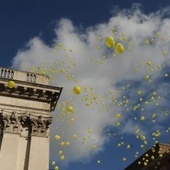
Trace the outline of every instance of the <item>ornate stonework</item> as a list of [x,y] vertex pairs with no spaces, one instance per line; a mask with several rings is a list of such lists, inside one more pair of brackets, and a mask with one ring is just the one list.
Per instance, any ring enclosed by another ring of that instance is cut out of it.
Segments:
[[21,134],[21,133],[25,127],[26,128],[30,130],[30,134],[35,136],[48,137],[49,125],[51,124],[52,120],[52,116],[48,115],[50,116],[35,115],[30,113],[18,113],[15,111],[13,111],[1,110],[0,115],[0,123],[1,131],[9,133],[17,133]]
[[[0,169],[27,170],[43,170],[48,169],[49,165],[49,125],[51,124],[52,120],[51,112],[55,110],[56,105],[58,101],[63,88],[49,85],[49,76],[25,71],[4,68],[0,68]],[[10,81],[13,81],[14,86],[9,86]]]
[[29,120],[31,124],[31,130],[32,128],[31,133],[32,137],[33,135],[37,136],[48,137],[49,125],[50,125],[52,121],[52,117],[48,117],[38,116],[34,117],[36,116],[29,116]]
[[15,112],[10,113],[6,111],[1,110],[0,115],[1,129],[3,132],[16,133],[20,133],[21,126],[20,128],[19,123],[19,122],[17,113]]

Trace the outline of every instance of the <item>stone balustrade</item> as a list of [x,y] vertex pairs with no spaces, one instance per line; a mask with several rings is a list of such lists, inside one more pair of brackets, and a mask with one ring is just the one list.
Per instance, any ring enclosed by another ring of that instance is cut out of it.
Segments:
[[0,78],[11,79],[24,81],[33,83],[37,83],[47,85],[49,82],[49,77],[46,75],[35,73],[24,71],[12,69],[4,68],[0,67]]

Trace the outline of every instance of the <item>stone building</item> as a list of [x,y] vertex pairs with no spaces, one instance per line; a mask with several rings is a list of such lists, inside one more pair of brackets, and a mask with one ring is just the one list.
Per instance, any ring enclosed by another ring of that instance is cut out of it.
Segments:
[[158,143],[155,145],[141,156],[126,168],[124,169],[127,170],[170,170],[170,144],[166,144]]
[[[51,113],[55,108],[60,96],[63,87],[56,87],[48,85],[49,81],[49,77],[45,75],[22,71],[4,68],[0,68],[0,170],[45,170],[49,169],[49,126],[52,121],[52,117]],[[11,82],[12,86],[9,84]]]

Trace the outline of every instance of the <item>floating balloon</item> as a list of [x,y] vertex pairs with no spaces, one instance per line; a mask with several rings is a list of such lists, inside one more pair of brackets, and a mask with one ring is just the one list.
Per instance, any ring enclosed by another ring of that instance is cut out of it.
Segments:
[[146,137],[144,135],[140,135],[140,139],[144,141],[145,139],[146,141]]
[[74,110],[72,106],[68,106],[67,109],[68,112],[73,112],[73,110]]
[[139,166],[141,163],[141,161],[138,161]]
[[119,119],[121,116],[118,112],[115,116],[115,118]]
[[167,73],[163,76],[168,77],[168,74]]
[[116,122],[116,126],[118,127],[122,124],[120,122]]
[[56,135],[55,138],[56,140],[60,140],[62,138],[58,135]]
[[146,39],[144,43],[146,44],[144,45],[146,45],[150,44],[149,43],[148,39],[147,41]]
[[13,81],[9,81],[8,84],[8,88],[14,88],[15,86],[15,82]]
[[127,145],[126,148],[129,149],[131,148],[131,145]]
[[139,89],[137,93],[138,95],[142,94],[142,91],[140,90]]
[[58,155],[62,155],[63,153],[64,152],[60,151],[59,150]]
[[61,155],[60,158],[60,160],[64,160],[65,159],[64,155]]
[[110,37],[106,37],[105,42],[106,46],[110,48],[114,47],[115,43],[115,41],[113,37],[109,36]]
[[151,66],[152,63],[149,61],[148,61],[145,63],[149,66]]
[[65,142],[65,145],[68,146],[70,145],[70,142],[66,141],[68,142]]
[[[83,105],[88,109],[95,109],[94,104],[99,104],[99,110],[101,106],[105,114],[113,112],[112,120],[116,119],[118,121],[114,124],[118,128],[123,126],[121,119],[124,118],[124,111],[126,111],[130,114],[128,118],[133,123],[140,126],[141,124],[150,123],[155,122],[155,120],[159,122],[159,118],[162,114],[162,116],[169,116],[169,113],[163,113],[158,108],[159,116],[157,113],[153,113],[149,108],[155,105],[158,106],[158,101],[164,97],[162,94],[158,94],[152,91],[155,86],[149,87],[147,82],[154,82],[154,78],[153,71],[160,69],[159,71],[163,70],[162,69],[160,63],[152,63],[154,59],[149,56],[146,55],[147,59],[144,56],[143,61],[138,61],[139,65],[136,68],[139,74],[142,73],[139,77],[146,71],[146,75],[143,76],[144,83],[141,89],[141,84],[140,86],[136,86],[131,95],[125,96],[128,89],[131,84],[127,86],[125,84],[121,87],[117,87],[122,90],[120,91],[117,89],[113,90],[108,87],[109,93],[104,93],[97,88],[97,91],[101,92],[101,94],[94,93],[94,89],[89,87],[82,87],[88,85],[86,84],[81,87],[77,85],[71,86],[73,95],[78,95],[83,92],[82,96]],[[56,64],[58,63],[57,67],[50,66],[48,69],[44,68],[40,68],[39,71],[42,73],[49,75],[50,79],[55,74],[60,74],[66,78],[62,82],[74,81],[74,83],[81,82],[81,78],[79,81],[76,74],[72,76],[72,66],[77,64],[69,56],[69,52],[73,53],[70,55],[74,55],[73,51],[69,49],[64,48],[63,44],[59,44],[54,48],[63,50],[64,52],[63,57],[55,62]],[[65,149],[63,150],[68,150],[68,146],[76,144],[80,142],[85,145],[85,148],[89,148],[93,150],[98,146],[96,142],[97,137],[94,137],[97,132],[86,125],[81,127],[85,131],[79,133],[76,131],[69,133],[73,141],[68,142],[61,139],[59,135],[55,135],[55,139],[59,141],[59,145]],[[60,111],[58,117],[60,119],[56,120],[66,123],[69,127],[75,120],[79,123],[79,118],[77,118],[77,114],[71,114],[71,112],[77,111],[77,108],[75,109],[73,104],[76,99],[79,100],[79,98],[75,98],[73,99],[64,101],[62,104],[58,104],[57,107]],[[106,46],[112,50],[113,47],[115,53],[110,56],[116,57],[117,54],[123,53],[125,49],[131,49],[134,45],[134,43],[129,41],[129,38],[122,34],[122,37],[116,37],[117,41],[116,43],[113,36],[104,37],[104,42]],[[99,43],[101,43],[102,38],[98,36],[98,41],[96,45],[98,52],[100,58],[96,58],[93,54],[90,54],[91,61],[95,61],[100,64],[105,62],[108,57],[105,55],[110,55],[109,50],[106,54],[100,52],[101,48]],[[141,140],[142,144],[138,144],[142,149],[146,149],[146,145],[151,141],[146,141],[146,137],[142,133],[138,126],[136,126],[136,138]],[[160,41],[165,39],[161,34],[160,38],[155,38],[144,40],[142,47],[143,49],[143,45],[152,45],[157,39]],[[118,148],[122,147],[129,150],[134,146],[129,143],[119,141],[116,145]],[[151,140],[156,141],[163,131],[152,131],[151,134]],[[59,159],[64,160],[65,152],[60,151],[60,148],[57,152]],[[115,107],[116,105],[114,112],[109,108],[107,104],[111,102],[105,102],[108,98],[112,103]],[[166,72],[161,74],[163,79],[168,79],[170,73]],[[162,49],[161,53],[157,53],[165,56],[169,55],[167,50],[167,52]],[[143,160],[140,160],[141,164],[148,163],[147,157]],[[51,164],[55,170],[59,169],[56,165],[54,161]],[[106,133],[107,135],[119,137],[116,133]],[[91,115],[91,120],[98,121],[98,117],[92,117],[95,115]],[[122,156],[120,160],[126,161],[128,160],[126,156]],[[112,83],[112,77],[108,77],[110,86]],[[168,133],[170,132],[170,128],[166,127],[165,131]],[[96,162],[99,166],[101,161],[97,159]],[[139,152],[136,152],[135,157],[139,157]],[[141,112],[144,113],[143,111],[146,111],[147,115],[143,114],[141,116]],[[80,133],[85,133],[87,132],[85,137]],[[94,140],[90,145],[88,142]],[[64,57],[68,58],[64,61],[63,59]],[[116,88],[116,85],[110,88]],[[117,34],[114,29],[114,34]],[[146,91],[149,94],[145,95]],[[159,105],[162,105],[160,100]],[[139,58],[135,58],[135,64],[136,60]],[[34,68],[32,72],[36,71]],[[132,88],[134,87],[132,81]],[[79,105],[80,109],[81,109],[81,104]],[[104,130],[98,129],[102,132]],[[156,36],[159,36],[158,32]],[[9,88],[13,88],[11,85]],[[149,128],[147,130],[151,130]],[[158,91],[160,93],[162,92]]]
[[59,170],[59,167],[57,166],[55,166],[54,170]]
[[51,164],[53,167],[55,165],[55,161],[52,161]]
[[64,146],[65,144],[65,142],[61,142],[60,145],[60,146]]
[[155,92],[151,93],[154,95],[152,96],[156,96],[157,93]]
[[91,133],[92,133],[92,129],[88,128],[88,132]]
[[124,158],[122,158],[122,161],[126,161],[127,160],[124,156]]
[[145,120],[145,117],[143,116],[141,116],[140,120],[141,118],[141,121]]
[[121,143],[119,143],[118,142],[117,147],[120,147],[121,145]]
[[97,163],[100,164],[102,162],[99,160],[97,160]]
[[92,148],[95,149],[96,149],[96,145],[93,145]]
[[74,89],[73,90],[74,94],[78,95],[79,94],[81,93],[81,87],[77,86],[76,86],[72,88]]
[[153,156],[151,156],[151,159],[154,160],[156,158]]
[[156,100],[155,99],[152,95],[151,100],[152,101]]
[[77,139],[77,135],[75,133],[73,136],[73,139]]
[[146,75],[145,78],[145,80],[149,81],[150,80],[150,76],[148,75]]
[[124,52],[124,47],[121,43],[117,43],[114,48],[115,52],[118,54],[120,54]]

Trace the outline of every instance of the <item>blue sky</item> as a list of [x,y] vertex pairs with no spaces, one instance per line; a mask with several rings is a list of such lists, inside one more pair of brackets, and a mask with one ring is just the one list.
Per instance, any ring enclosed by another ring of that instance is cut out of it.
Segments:
[[[77,0],[57,2],[53,0],[22,1],[18,0],[0,0],[0,19],[1,23],[0,40],[0,44],[1,66],[30,70],[37,70],[38,67],[51,76],[51,84],[64,87],[58,106],[53,114],[54,118],[51,127],[51,144],[50,161],[55,161],[57,166],[62,170],[81,170],[85,169],[94,170],[108,170],[110,169],[121,170],[127,166],[136,159],[135,155],[140,156],[145,150],[140,147],[148,148],[152,146],[156,140],[165,143],[170,140],[169,109],[169,69],[170,33],[168,32],[170,24],[169,11],[169,4],[168,0],[153,0],[147,1],[143,0],[136,2],[128,0],[104,1],[79,1]],[[105,46],[104,39],[108,36],[112,36],[116,41],[124,44],[125,50],[123,54],[116,55],[114,49],[110,49]],[[82,87],[82,94],[74,96],[72,88],[77,85]],[[74,112],[70,114],[64,109],[69,105],[73,106]],[[63,151],[66,160],[61,161],[58,152]],[[68,146],[60,146],[61,141],[66,141],[71,144]],[[55,140],[55,135],[59,135],[62,140]],[[146,75],[150,76],[150,81],[145,80]],[[121,115],[120,119],[116,118],[117,112]],[[77,135],[77,139],[73,139],[73,135]],[[143,115],[146,120],[140,120]],[[119,127],[117,122],[121,122]],[[154,138],[155,134],[159,136]],[[147,62],[151,62],[150,66]],[[130,145],[130,149],[126,148]],[[96,162],[100,159],[100,163]]]

